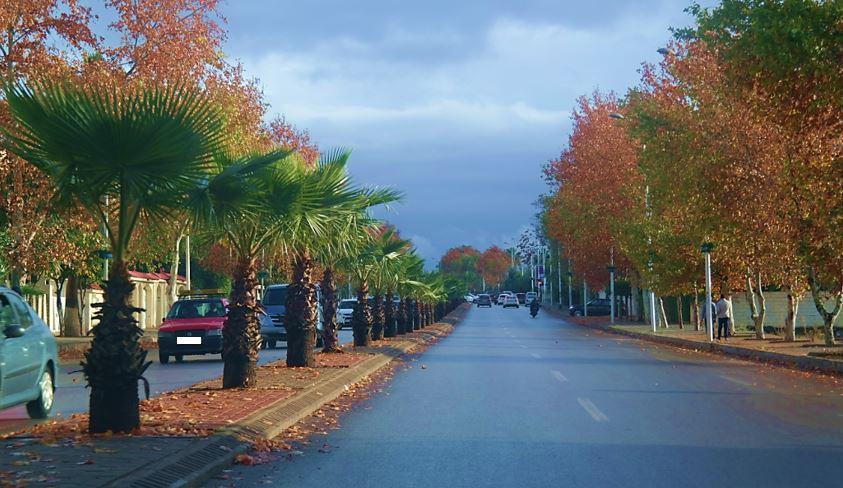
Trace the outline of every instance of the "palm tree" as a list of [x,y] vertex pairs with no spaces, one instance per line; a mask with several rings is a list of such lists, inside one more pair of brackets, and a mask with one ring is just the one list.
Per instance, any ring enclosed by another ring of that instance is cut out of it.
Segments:
[[208,101],[198,89],[176,86],[137,89],[125,91],[85,90],[70,85],[33,83],[6,87],[5,95],[13,121],[11,132],[5,133],[9,149],[44,172],[54,183],[56,204],[82,206],[106,230],[112,256],[103,302],[97,313],[99,324],[93,330],[93,342],[81,365],[90,389],[89,432],[130,432],[140,426],[138,384],[149,364],[138,340],[142,334],[134,315],[141,310],[128,304],[134,287],[129,279],[127,260],[136,226],[140,219],[167,220],[174,210],[183,207],[188,192],[207,174],[215,153],[225,142],[224,121],[219,110]]
[[339,255],[353,256],[354,247],[351,242],[347,243],[335,240],[337,236],[347,235],[349,230],[361,225],[373,225],[365,213],[373,206],[391,203],[399,199],[401,194],[391,190],[355,187],[347,174],[347,162],[351,152],[338,150],[321,156],[316,168],[307,171],[309,176],[321,175],[321,187],[330,205],[325,208],[318,222],[304,217],[289,221],[283,237],[290,254],[293,267],[293,275],[287,296],[286,318],[287,340],[287,365],[294,367],[311,367],[315,365],[315,349],[317,317],[315,282],[312,278],[315,254],[319,254],[316,250],[323,248],[321,254],[333,252]]
[[398,314],[398,334],[412,333],[414,329],[415,317],[415,305],[411,297],[416,296],[425,285],[420,281],[424,273],[424,261],[416,254],[414,250],[410,250],[403,255],[400,261],[399,274],[399,278],[397,290],[401,296],[401,302]]
[[406,241],[397,238],[395,230],[391,228],[385,228],[375,232],[367,232],[365,244],[354,258],[347,261],[345,265],[353,279],[357,284],[357,303],[352,316],[352,324],[355,346],[368,346],[371,342],[372,314],[368,303],[369,287],[370,282],[380,270],[384,262],[394,260],[398,258],[407,245]]

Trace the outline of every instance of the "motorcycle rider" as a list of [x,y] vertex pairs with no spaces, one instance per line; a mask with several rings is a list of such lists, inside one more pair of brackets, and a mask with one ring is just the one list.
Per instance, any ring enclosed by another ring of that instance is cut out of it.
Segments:
[[537,298],[535,298],[531,301],[530,306],[530,314],[534,319],[537,314],[540,307],[540,306],[539,302]]

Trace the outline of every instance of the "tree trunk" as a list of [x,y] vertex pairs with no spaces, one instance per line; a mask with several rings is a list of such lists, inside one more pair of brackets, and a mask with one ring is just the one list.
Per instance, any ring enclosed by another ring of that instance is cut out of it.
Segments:
[[304,253],[296,256],[293,261],[293,276],[287,292],[285,325],[287,337],[287,354],[286,363],[288,367],[314,367],[316,363],[315,354],[318,314],[316,296],[316,287],[312,277],[313,262],[308,254]]
[[420,330],[424,327],[421,323],[421,302],[417,300],[414,300],[412,309],[413,313],[413,330]]
[[259,308],[256,298],[256,289],[258,284],[254,257],[240,258],[234,273],[228,314],[223,327],[223,357],[224,363],[223,388],[255,388],[257,384],[257,363],[261,339],[258,315]]
[[372,340],[382,340],[384,336],[384,322],[385,318],[384,313],[383,295],[379,293],[374,295],[372,311]]
[[682,296],[677,294],[676,301],[677,305],[678,321],[678,329],[684,329],[683,310],[683,306],[682,308],[683,303]]
[[359,285],[357,296],[357,303],[354,309],[352,317],[352,326],[355,346],[370,346],[372,340],[371,336],[372,316],[368,301],[368,291],[369,293],[368,283],[364,282]]
[[391,290],[385,294],[384,313],[384,337],[395,337],[397,334],[397,329],[395,313],[394,297]]
[[178,280],[177,282],[180,257],[180,243],[184,235],[183,233],[179,233],[174,246],[174,255],[171,267],[169,283],[170,306],[178,300]]
[[667,319],[665,310],[664,305],[663,297],[659,297],[658,302],[659,300],[659,307],[660,319],[662,322],[662,327],[667,328],[669,328],[669,324]]
[[55,280],[56,286],[56,292],[55,303],[58,317],[59,321],[59,334],[62,336],[66,336],[64,316],[64,309],[62,305],[62,296],[64,287],[66,283],[67,278],[58,278]]
[[322,307],[323,317],[323,352],[328,353],[344,352],[339,345],[338,337],[336,316],[337,312],[336,287],[333,269],[329,268],[325,268],[321,282],[321,286],[323,301]]
[[699,292],[696,283],[694,283],[694,294],[693,311],[694,331],[701,331],[701,318],[700,311]]
[[793,290],[794,289],[786,285],[785,290],[787,294],[787,313],[784,330],[784,341],[789,342],[794,342],[796,339],[796,319],[799,301],[799,298]]
[[[764,326],[764,321],[766,313],[766,308],[765,299],[761,288],[762,284],[761,282],[760,273],[758,273],[757,287],[758,285],[757,293],[754,289],[751,276],[748,271],[746,278],[747,284],[746,297],[751,309],[751,314],[755,331],[756,339],[762,340],[765,339]],[[758,295],[760,303],[760,311],[755,299]]]
[[134,314],[143,310],[128,304],[134,285],[130,282],[127,266],[122,260],[115,259],[112,263],[105,287],[104,302],[96,305],[99,323],[93,330],[93,341],[82,362],[82,368],[90,389],[89,420],[89,433],[102,433],[110,431],[117,433],[128,433],[140,427],[138,382],[149,363],[145,361],[147,352],[142,349],[139,340],[144,333],[138,326]]
[[634,298],[636,303],[637,315],[637,321],[643,323],[646,319],[645,314],[645,310],[649,307],[647,307],[643,289],[639,291]]
[[82,325],[79,312],[79,282],[78,278],[75,274],[71,274],[67,280],[66,289],[66,294],[64,316],[64,335],[67,337],[82,337]]
[[823,320],[823,326],[825,345],[830,346],[835,345],[834,330],[834,323],[841,310],[841,305],[843,302],[843,288],[834,291],[834,308],[830,311],[826,311],[821,294],[821,287],[817,280],[813,267],[808,266],[808,283],[816,309]]
[[398,311],[397,331],[398,335],[405,335],[408,331],[412,331],[412,327],[409,323],[408,313],[409,309],[408,301],[405,297],[401,299]]

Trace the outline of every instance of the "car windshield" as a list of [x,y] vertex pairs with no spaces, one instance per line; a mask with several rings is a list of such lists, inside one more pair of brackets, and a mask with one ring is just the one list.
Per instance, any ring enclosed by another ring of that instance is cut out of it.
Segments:
[[173,319],[186,319],[216,317],[225,317],[227,312],[225,307],[220,299],[209,299],[205,300],[182,300],[175,303],[167,317]]
[[268,288],[262,301],[262,304],[268,306],[284,305],[286,301],[287,293],[287,286],[283,287],[278,287]]
[[340,302],[338,308],[343,309],[353,309],[356,303],[356,300],[350,299],[345,299]]

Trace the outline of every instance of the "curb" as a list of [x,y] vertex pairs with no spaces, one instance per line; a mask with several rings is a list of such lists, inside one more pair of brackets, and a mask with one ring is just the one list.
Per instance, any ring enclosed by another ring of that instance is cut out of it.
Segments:
[[650,342],[668,345],[679,348],[700,351],[718,353],[750,360],[809,371],[819,371],[843,376],[843,361],[832,360],[806,356],[795,356],[787,354],[768,351],[764,351],[738,346],[727,345],[718,343],[701,342],[674,337],[669,337],[646,334],[595,324],[581,324],[570,322],[575,325],[602,331],[613,334],[626,336]]
[[250,441],[275,438],[293,425],[344,393],[349,385],[356,383],[387,365],[395,359],[409,353],[417,347],[450,334],[454,325],[463,318],[468,308],[462,305],[437,322],[449,325],[450,329],[446,331],[433,330],[428,327],[417,331],[413,339],[396,342],[392,347],[379,350],[377,354],[349,368],[338,370],[323,376],[310,388],[292,397],[283,399],[252,414],[235,425],[224,427],[209,437],[199,439],[178,455],[142,466],[111,481],[103,486],[112,487],[151,488],[167,487],[182,488],[200,486],[234,461],[235,457],[250,450]]

